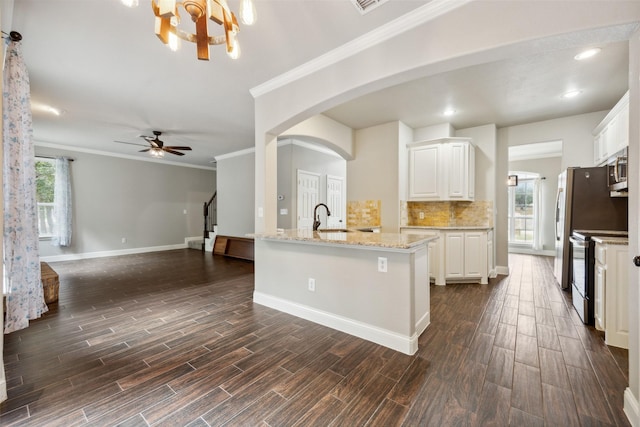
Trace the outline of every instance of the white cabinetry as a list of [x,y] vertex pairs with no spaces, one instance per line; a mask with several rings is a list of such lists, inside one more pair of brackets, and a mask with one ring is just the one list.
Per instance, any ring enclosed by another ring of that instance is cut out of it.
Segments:
[[628,146],[629,136],[629,110],[628,91],[593,131],[594,139],[594,165],[600,165],[607,161],[608,158]]
[[487,240],[488,235],[486,231],[453,231],[445,233],[445,279],[460,280],[479,279],[482,284],[488,283],[487,256],[489,247]]
[[628,244],[618,244],[596,243],[596,250],[594,312],[596,328],[605,332],[605,341],[607,345],[624,348],[628,348],[628,311],[628,290],[629,280],[628,271],[629,267]]
[[436,285],[444,285],[448,282],[478,282],[484,284],[488,283],[488,277],[494,277],[493,254],[493,230],[438,229],[402,227],[401,234],[421,234],[438,235],[439,239],[429,243],[429,267],[430,277]]
[[469,138],[445,138],[436,140],[425,141],[409,144],[408,148],[409,160],[408,199],[418,201],[469,200],[473,200],[475,195],[475,148]]

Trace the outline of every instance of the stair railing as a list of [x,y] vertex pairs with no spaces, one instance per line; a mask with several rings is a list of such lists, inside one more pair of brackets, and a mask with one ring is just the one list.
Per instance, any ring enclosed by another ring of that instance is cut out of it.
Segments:
[[205,241],[209,236],[210,232],[214,231],[214,226],[217,225],[217,190],[208,201],[204,203],[203,210],[204,219],[203,238],[202,250],[205,251]]

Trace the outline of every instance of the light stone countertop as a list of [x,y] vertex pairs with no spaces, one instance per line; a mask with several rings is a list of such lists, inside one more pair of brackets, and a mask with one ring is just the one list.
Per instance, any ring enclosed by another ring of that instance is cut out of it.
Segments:
[[614,245],[628,245],[628,238],[626,237],[604,236],[592,236],[592,238],[596,243]]
[[315,244],[332,244],[354,246],[359,246],[373,248],[384,248],[400,250],[410,250],[418,247],[438,238],[436,235],[417,235],[394,233],[379,233],[352,231],[346,232],[318,232],[310,230],[304,230],[290,229],[281,231],[274,233],[259,233],[251,235],[257,239],[279,241],[301,242]]

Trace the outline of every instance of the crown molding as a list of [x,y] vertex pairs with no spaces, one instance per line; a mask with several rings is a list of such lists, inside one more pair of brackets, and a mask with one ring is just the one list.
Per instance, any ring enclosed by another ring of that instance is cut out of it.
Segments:
[[398,35],[408,31],[472,1],[473,0],[434,0],[402,16],[331,51],[286,72],[249,90],[251,95],[256,98],[320,70],[361,52],[366,49],[390,39]]
[[127,159],[128,160],[151,162],[160,165],[167,165],[191,168],[215,171],[217,168],[176,162],[168,160],[163,160],[143,157],[109,152],[98,150],[60,144],[43,142],[34,140],[34,146],[43,147],[90,154]]
[[249,154],[255,153],[255,148],[253,147],[233,152],[220,155],[218,155],[214,157],[216,161],[222,160],[230,158],[237,157]]

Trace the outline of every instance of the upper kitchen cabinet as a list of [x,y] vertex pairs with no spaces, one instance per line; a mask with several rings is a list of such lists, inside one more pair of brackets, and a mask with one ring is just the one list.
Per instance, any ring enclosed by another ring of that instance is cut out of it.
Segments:
[[415,142],[408,145],[409,170],[408,189],[408,201],[446,201],[455,200],[470,201],[474,200],[475,186],[475,148],[470,138],[441,138],[443,139]]
[[612,156],[628,146],[629,136],[629,93],[627,92],[593,131],[594,139],[594,165],[598,166],[604,164]]

